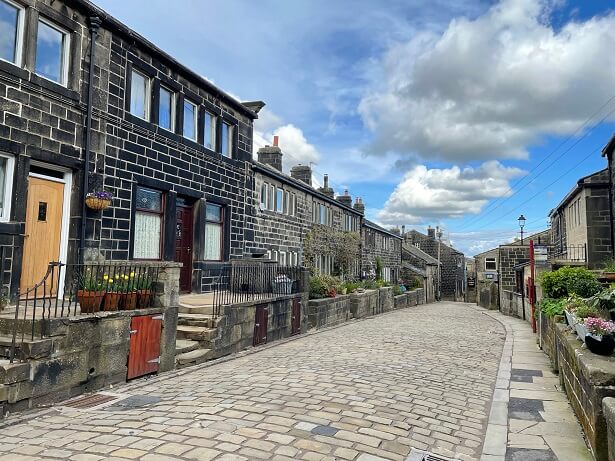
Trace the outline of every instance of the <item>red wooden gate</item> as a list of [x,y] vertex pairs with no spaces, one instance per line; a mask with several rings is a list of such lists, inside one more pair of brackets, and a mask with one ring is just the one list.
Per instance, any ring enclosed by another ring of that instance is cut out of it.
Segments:
[[267,304],[256,305],[255,322],[253,342],[253,347],[267,342],[268,313]]
[[160,357],[160,341],[163,315],[151,315],[149,316],[134,316],[131,321],[130,342],[127,379],[131,379],[159,371]]
[[291,334],[294,335],[301,333],[301,303],[300,299],[296,298],[293,301],[291,316]]

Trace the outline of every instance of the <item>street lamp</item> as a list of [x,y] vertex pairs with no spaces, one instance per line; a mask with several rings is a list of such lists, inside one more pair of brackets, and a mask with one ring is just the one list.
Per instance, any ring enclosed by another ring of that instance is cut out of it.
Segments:
[[438,269],[437,267],[438,273],[438,283],[437,298],[439,302],[441,299],[441,266],[440,262],[441,256],[441,241],[443,233],[441,228],[438,225],[436,228],[436,235],[438,239]]
[[521,239],[521,245],[523,245],[523,236],[524,232],[523,231],[526,221],[526,219],[523,214],[521,214],[518,219],[520,229]]

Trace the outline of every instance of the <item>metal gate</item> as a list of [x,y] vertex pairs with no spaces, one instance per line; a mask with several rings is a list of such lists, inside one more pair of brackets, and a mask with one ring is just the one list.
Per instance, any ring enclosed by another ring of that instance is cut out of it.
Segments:
[[301,333],[301,302],[299,298],[293,299],[291,318],[291,334],[294,335]]
[[163,315],[140,316],[136,316],[131,319],[130,342],[127,379],[133,379],[148,374],[158,372],[160,364],[160,343]]
[[255,322],[253,342],[253,346],[267,343],[268,316],[268,311],[267,304],[256,305]]

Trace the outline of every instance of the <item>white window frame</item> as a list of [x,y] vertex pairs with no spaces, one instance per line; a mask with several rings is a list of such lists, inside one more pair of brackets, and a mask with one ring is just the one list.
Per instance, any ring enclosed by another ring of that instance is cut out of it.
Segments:
[[[37,41],[38,43],[38,23],[41,22],[61,33],[63,36],[62,46],[61,75],[61,81],[57,82],[37,73],[38,76],[54,83],[67,87],[68,86],[69,64],[71,37],[71,32],[65,29],[42,16],[39,16],[37,23]],[[35,43],[35,62],[38,54],[37,42]],[[36,64],[35,64],[34,69],[36,69]]]
[[[130,108],[129,113],[138,118],[146,121],[150,121],[151,105],[151,78],[144,73],[133,67],[131,70],[131,74],[130,89],[131,95]],[[133,112],[132,103],[132,97],[134,86],[134,80],[132,77],[135,73],[143,77],[145,82],[145,112],[144,117]]]
[[23,58],[24,34],[24,26],[25,8],[21,5],[14,2],[10,0],[0,0],[8,5],[13,7],[18,10],[17,19],[17,25],[15,41],[15,61],[10,61],[0,58],[1,61],[7,62],[16,66],[21,67]]
[[261,184],[260,199],[260,209],[263,210],[267,210],[268,206],[269,192],[269,184],[264,182]]
[[[231,124],[223,120],[222,122],[221,133],[220,154],[228,158],[232,158],[233,134],[234,125]],[[227,144],[225,147],[223,144],[224,137],[223,133],[225,126],[228,127],[227,140]]]
[[280,251],[279,254],[279,264],[282,266],[286,266],[287,264],[287,253],[284,251]]
[[2,153],[0,153],[0,157],[7,159],[6,168],[6,173],[4,189],[4,196],[5,204],[4,209],[0,217],[0,222],[6,222],[10,221],[10,219],[13,185],[13,181],[15,165],[15,159],[13,156]]
[[[193,141],[198,141],[198,105],[187,98],[184,98],[182,109],[182,135],[185,139],[189,139]],[[193,116],[194,132],[194,137],[190,137],[186,136],[185,131],[185,123],[186,117],[185,108],[186,104],[192,105],[194,108]]]
[[273,185],[269,185],[268,189],[269,191],[269,197],[267,203],[267,210],[270,211],[274,211],[275,209],[275,200],[276,194],[275,189],[277,188]]
[[283,213],[284,209],[284,191],[282,188],[276,187],[275,198],[275,209],[276,213]]
[[[497,258],[493,257],[486,257],[485,260],[485,271],[490,271],[497,270]],[[492,263],[491,262],[495,264],[495,268],[493,269],[489,269],[487,266],[488,263]]]
[[[205,109],[203,120],[203,145],[208,149],[215,151],[216,149],[216,136],[218,119],[215,114]],[[211,118],[211,147],[206,146],[206,137],[207,133],[206,126],[206,120],[209,115]]]
[[[171,123],[170,124],[170,128],[160,127],[166,130],[166,131],[175,132],[176,120],[176,100],[177,96],[175,91],[164,85],[160,85],[160,92],[165,91],[169,92],[171,94],[170,109],[171,107],[170,119]],[[159,94],[158,103],[158,125],[160,126],[160,96]]]

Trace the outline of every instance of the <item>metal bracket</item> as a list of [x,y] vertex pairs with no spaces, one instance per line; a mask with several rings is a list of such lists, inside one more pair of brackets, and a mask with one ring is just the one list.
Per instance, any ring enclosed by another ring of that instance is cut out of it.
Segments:
[[160,320],[164,321],[164,313],[163,313],[159,315],[157,315],[152,317],[152,320]]
[[137,330],[131,330],[129,331],[130,335],[134,335],[135,334],[139,331]]
[[160,364],[161,359],[160,356],[156,358],[151,360],[148,360],[147,363],[155,363]]

